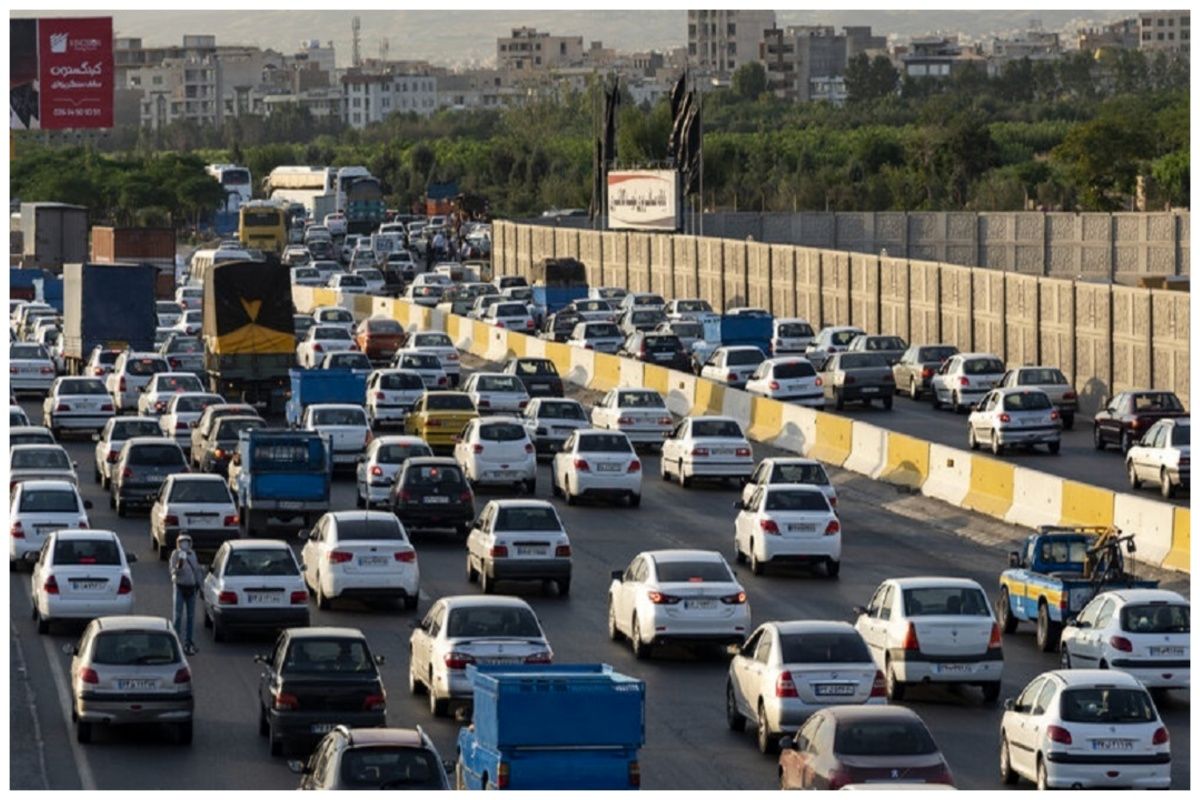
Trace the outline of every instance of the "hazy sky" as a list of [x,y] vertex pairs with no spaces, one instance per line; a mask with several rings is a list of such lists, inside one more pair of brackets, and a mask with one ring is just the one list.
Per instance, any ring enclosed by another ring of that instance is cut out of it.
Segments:
[[[681,10],[655,11],[471,11],[453,10],[445,11],[360,11],[362,55],[379,56],[381,40],[388,39],[390,59],[424,59],[447,65],[494,61],[497,36],[506,35],[511,27],[527,25],[556,34],[584,36],[585,42],[596,40],[622,51],[675,47],[686,43],[686,12]],[[116,35],[142,37],[146,45],[175,44],[186,33],[217,35],[218,44],[248,44],[293,53],[300,41],[314,38],[335,43],[339,67],[350,63],[351,19],[355,14],[349,11],[321,11],[302,8],[286,11],[112,11]],[[1040,19],[1044,29],[1073,31],[1085,23],[1133,15],[1111,10],[1097,11],[1075,10],[1061,11],[823,11],[785,10],[776,12],[779,24],[872,25],[876,32],[904,37],[934,32],[957,33],[974,36],[1025,28],[1031,19]],[[42,15],[95,16],[105,12],[95,9],[83,12],[51,11]],[[13,12],[13,16],[35,16],[40,12]]]

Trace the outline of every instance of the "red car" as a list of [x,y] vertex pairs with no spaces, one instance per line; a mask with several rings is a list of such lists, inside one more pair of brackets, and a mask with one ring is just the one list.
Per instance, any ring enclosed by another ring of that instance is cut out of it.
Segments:
[[395,352],[402,346],[406,336],[403,326],[396,320],[384,317],[371,317],[357,324],[354,340],[360,350],[373,362],[387,363],[391,360]]
[[1187,416],[1187,412],[1175,393],[1167,391],[1138,390],[1119,393],[1108,402],[1105,408],[1095,414],[1093,438],[1095,449],[1102,450],[1109,444],[1118,445],[1122,453],[1127,452],[1155,422],[1163,418]]
[[845,785],[872,782],[954,784],[948,765],[925,725],[918,715],[908,708],[892,705],[827,707],[813,714],[794,736],[782,739],[779,761],[780,789],[839,789]]

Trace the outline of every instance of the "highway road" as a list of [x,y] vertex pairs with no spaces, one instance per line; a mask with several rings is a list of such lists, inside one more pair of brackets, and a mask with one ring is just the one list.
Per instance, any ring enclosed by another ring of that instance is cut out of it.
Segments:
[[[728,657],[669,649],[650,662],[635,661],[626,645],[609,642],[605,629],[606,593],[611,569],[623,568],[637,551],[666,547],[696,547],[731,552],[734,489],[684,488],[659,481],[657,458],[646,455],[641,509],[557,505],[573,542],[574,586],[568,599],[510,583],[500,587],[529,599],[542,621],[559,662],[606,662],[647,682],[647,743],[640,757],[644,789],[767,789],[777,786],[775,759],[758,754],[750,734],[733,734],[724,724],[723,695]],[[105,731],[88,747],[74,743],[65,693],[69,656],[62,650],[77,638],[78,628],[39,637],[30,618],[29,577],[24,571],[10,581],[11,644],[15,644],[12,681],[12,788],[191,789],[294,789],[298,780],[257,734],[256,683],[259,671],[252,654],[269,651],[269,638],[217,644],[201,629],[196,638],[201,651],[191,659],[197,698],[194,745],[180,748],[152,729]],[[941,574],[975,578],[992,595],[1006,560],[1007,542],[1020,534],[1015,528],[834,469],[845,535],[842,577],[836,582],[802,572],[753,577],[744,566],[736,571],[749,594],[755,624],[772,619],[851,619],[851,606],[865,603],[880,580],[897,576]],[[408,626],[439,596],[479,591],[464,578],[464,547],[447,536],[419,534],[414,538],[422,568],[422,596],[419,612],[381,610],[347,602],[326,613],[313,609],[313,623],[359,627],[388,662],[382,669],[388,694],[388,719],[391,726],[425,725],[445,758],[453,758],[458,722],[430,718],[425,700],[407,695]],[[961,788],[997,788],[997,752],[1000,706],[985,707],[976,690],[912,690],[908,702],[928,723]],[[137,612],[170,615],[170,588],[165,566],[153,557],[145,516],[118,519],[91,476],[92,442],[78,438],[65,444],[79,464],[83,495],[93,501],[92,527],[114,529],[139,560],[133,567]],[[1004,697],[1013,696],[1034,676],[1057,665],[1057,657],[1038,652],[1028,631],[1005,638]],[[1188,788],[1190,761],[1189,700],[1179,692],[1161,709],[1172,738],[1174,788]],[[343,477],[335,484],[334,508],[353,508],[353,478]],[[1169,587],[1188,593],[1187,576],[1161,574]],[[548,496],[548,470],[541,467],[538,495]],[[755,446],[758,458],[777,453]],[[499,495],[481,493],[478,505]],[[31,418],[40,409],[26,402]]]

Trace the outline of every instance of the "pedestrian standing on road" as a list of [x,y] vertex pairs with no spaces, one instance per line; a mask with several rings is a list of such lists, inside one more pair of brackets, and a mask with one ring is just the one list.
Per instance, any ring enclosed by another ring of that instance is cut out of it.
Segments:
[[[174,590],[174,626],[177,634],[183,633],[185,654],[191,655],[196,652],[193,635],[196,598],[202,578],[202,571],[192,545],[191,536],[180,533],[168,564]],[[186,610],[186,628],[183,627],[183,618]]]

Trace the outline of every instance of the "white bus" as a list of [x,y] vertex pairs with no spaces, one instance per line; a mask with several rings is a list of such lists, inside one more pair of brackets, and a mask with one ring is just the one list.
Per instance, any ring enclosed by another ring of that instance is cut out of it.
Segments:
[[251,173],[247,168],[231,164],[211,164],[206,167],[207,174],[219,182],[227,194],[225,202],[217,209],[221,211],[237,212],[242,204],[249,201],[252,197]]
[[373,177],[365,167],[359,166],[349,166],[336,169],[336,192],[337,198],[336,207],[339,212],[346,212],[346,193],[351,183],[355,180],[361,178]]
[[281,166],[274,169],[264,181],[264,194],[272,200],[304,205],[309,218],[319,221],[327,214],[337,211],[336,185],[337,170],[333,168],[302,166]]
[[198,250],[192,255],[188,271],[188,284],[196,286],[203,286],[204,280],[207,275],[215,265],[232,261],[246,261],[255,260],[251,253],[243,249],[224,248],[220,249]]

